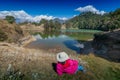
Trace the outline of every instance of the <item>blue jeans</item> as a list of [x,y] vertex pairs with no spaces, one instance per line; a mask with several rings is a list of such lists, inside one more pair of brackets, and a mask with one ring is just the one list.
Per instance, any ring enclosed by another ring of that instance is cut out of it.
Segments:
[[76,73],[79,71],[84,71],[84,67],[80,65],[78,65],[78,69],[77,69]]
[[80,65],[79,64],[77,71],[83,71],[84,69],[84,67]]

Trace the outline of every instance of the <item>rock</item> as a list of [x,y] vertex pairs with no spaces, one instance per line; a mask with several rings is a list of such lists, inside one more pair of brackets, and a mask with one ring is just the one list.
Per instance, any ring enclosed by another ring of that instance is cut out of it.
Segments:
[[31,36],[26,36],[28,37],[25,37],[19,40],[18,42],[18,46],[24,46],[31,42],[36,40],[35,37]]
[[97,55],[102,55],[102,57],[107,58],[105,57],[106,55],[108,59],[111,59],[109,60],[120,62],[120,30],[115,31],[106,33],[99,34],[95,34],[93,42],[93,46],[96,51],[96,53],[100,53]]
[[118,50],[112,50],[108,51],[109,54],[108,55],[110,59],[116,61],[116,62],[120,62],[120,51]]

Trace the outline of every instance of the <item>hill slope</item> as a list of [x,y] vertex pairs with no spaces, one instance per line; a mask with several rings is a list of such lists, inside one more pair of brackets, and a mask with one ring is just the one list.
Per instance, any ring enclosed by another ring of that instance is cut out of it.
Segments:
[[16,24],[15,23],[11,24],[9,23],[5,20],[0,20],[0,41],[14,42],[16,42],[21,38],[27,35],[27,33],[23,32],[23,30]]

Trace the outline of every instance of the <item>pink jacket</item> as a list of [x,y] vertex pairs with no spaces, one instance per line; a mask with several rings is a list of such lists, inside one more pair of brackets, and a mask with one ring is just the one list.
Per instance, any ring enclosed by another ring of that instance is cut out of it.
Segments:
[[78,67],[78,61],[76,60],[68,59],[67,61],[66,59],[67,65],[67,67],[65,64],[65,66],[62,64],[58,62],[56,67],[57,71],[56,69],[58,75],[62,75],[63,73],[72,74],[73,74],[77,71]]

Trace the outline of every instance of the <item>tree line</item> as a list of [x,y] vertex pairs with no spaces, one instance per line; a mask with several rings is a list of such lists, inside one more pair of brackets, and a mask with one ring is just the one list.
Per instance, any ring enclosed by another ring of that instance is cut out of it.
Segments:
[[52,20],[48,20],[42,19],[39,24],[41,25],[42,23],[44,26],[44,31],[47,32],[52,32],[57,31],[61,29],[61,23],[57,21]]

